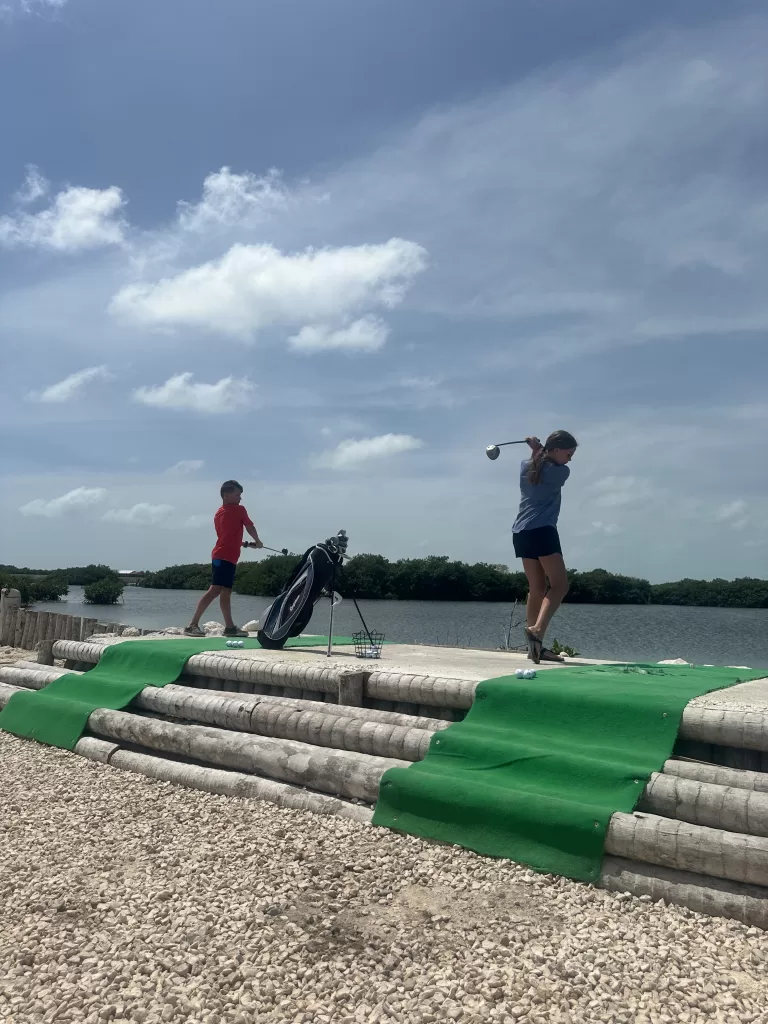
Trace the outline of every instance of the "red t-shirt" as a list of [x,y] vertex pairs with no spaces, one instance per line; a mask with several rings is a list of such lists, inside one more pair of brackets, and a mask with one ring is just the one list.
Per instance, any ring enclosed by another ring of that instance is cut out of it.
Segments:
[[215,512],[214,523],[217,535],[217,542],[212,552],[212,560],[218,559],[237,564],[241,554],[244,526],[254,526],[246,510],[242,505],[224,504]]

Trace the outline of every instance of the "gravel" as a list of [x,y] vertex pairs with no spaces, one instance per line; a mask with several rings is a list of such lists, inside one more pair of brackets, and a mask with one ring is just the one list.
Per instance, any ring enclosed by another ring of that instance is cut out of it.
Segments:
[[36,653],[27,650],[5,646],[0,646],[0,665],[12,665],[21,660],[36,659]]
[[374,1021],[539,1024],[611,1022],[615,1024],[744,1024],[768,1021],[768,946],[765,933],[731,922],[589,888],[451,847],[438,846],[352,822],[170,787],[0,733],[0,1021],[135,1024],[361,1024]]

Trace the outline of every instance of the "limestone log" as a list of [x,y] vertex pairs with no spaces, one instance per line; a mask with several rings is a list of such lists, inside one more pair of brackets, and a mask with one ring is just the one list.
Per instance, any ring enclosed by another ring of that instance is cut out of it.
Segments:
[[751,790],[757,792],[768,793],[768,773],[727,768],[704,763],[675,759],[671,759],[665,762],[663,769],[663,774],[723,786]]
[[452,708],[465,710],[471,707],[478,682],[451,678],[409,674],[398,672],[374,671],[368,678],[365,685],[366,696],[370,699],[445,708]]
[[768,838],[768,794],[653,773],[643,793],[637,809],[660,816],[733,832]]
[[749,926],[768,930],[768,890],[761,887],[742,884],[657,866],[650,866],[609,856],[604,858],[599,884],[601,888],[616,893],[628,893],[637,897],[649,897],[654,902],[662,900],[667,903],[683,906],[698,913],[737,920]]
[[[348,703],[361,704],[364,673],[357,670],[309,661],[305,663],[285,662],[238,657],[235,653],[221,653],[196,654],[187,661],[183,676],[200,677],[214,677],[236,684],[264,685],[307,690],[331,695],[336,700],[343,699]],[[54,645],[54,657],[69,661],[96,664],[108,645],[133,641],[120,638],[112,638],[102,643],[60,641]]]
[[349,718],[310,709],[304,706],[312,702],[250,696],[207,694],[182,686],[169,685],[163,688],[146,688],[133,703],[140,708],[170,717],[209,724],[265,736],[295,740],[319,746],[415,761],[424,759],[432,734],[422,730]]
[[687,871],[701,875],[762,886],[768,886],[768,839],[698,825],[640,812],[629,814],[617,813],[612,816],[606,838],[605,853],[624,859]]
[[341,816],[369,824],[374,813],[370,807],[356,804],[320,793],[309,792],[281,782],[250,776],[237,772],[186,764],[149,754],[123,750],[118,750],[110,756],[109,764],[113,767],[137,773],[165,782],[211,793],[233,797],[267,801],[287,808]]
[[[374,721],[365,721],[365,709],[294,700],[206,692],[173,684],[163,688],[147,687],[135,699],[132,706],[160,715],[273,737],[297,740],[322,746],[414,761],[421,760],[427,752],[432,732]],[[68,672],[59,668],[37,665],[32,669],[15,667],[5,670],[0,667],[0,680],[16,685],[39,689]],[[351,719],[344,714],[349,711],[355,711],[360,717]]]
[[328,750],[297,741],[276,739],[196,725],[180,725],[121,712],[99,709],[90,714],[88,729],[99,737],[128,743],[210,764],[236,769],[348,798],[362,799],[372,804],[377,800],[380,778],[390,767],[406,767],[410,762],[341,750]]

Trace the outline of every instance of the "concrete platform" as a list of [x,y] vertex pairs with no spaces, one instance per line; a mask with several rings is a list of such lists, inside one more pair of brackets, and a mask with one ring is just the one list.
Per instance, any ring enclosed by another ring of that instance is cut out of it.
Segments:
[[612,664],[575,658],[569,659],[566,664],[543,663],[535,667],[523,653],[420,645],[388,644],[383,647],[381,659],[359,659],[355,657],[354,648],[349,646],[333,646],[330,660],[327,656],[327,647],[286,648],[280,651],[234,649],[221,652],[228,657],[289,662],[316,661],[320,659],[338,666],[358,667],[371,671],[386,671],[478,681],[514,673],[519,668],[534,668],[538,671],[556,670],[570,664]]

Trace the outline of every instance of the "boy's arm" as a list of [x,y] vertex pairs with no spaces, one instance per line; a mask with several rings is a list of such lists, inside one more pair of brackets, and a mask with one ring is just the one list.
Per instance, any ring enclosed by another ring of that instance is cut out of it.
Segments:
[[245,525],[245,529],[249,535],[253,538],[254,543],[251,546],[258,548],[263,547],[263,543],[259,537],[255,527],[252,523],[250,523]]
[[246,509],[241,506],[243,526],[245,530],[253,539],[253,544],[248,544],[246,541],[246,546],[258,548],[263,547],[263,543],[259,537],[256,528],[246,510]]

